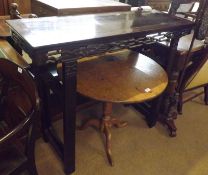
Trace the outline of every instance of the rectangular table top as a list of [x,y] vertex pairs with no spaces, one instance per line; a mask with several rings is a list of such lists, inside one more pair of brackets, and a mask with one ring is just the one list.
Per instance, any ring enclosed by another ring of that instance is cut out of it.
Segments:
[[129,35],[140,36],[138,35],[143,35],[146,33],[150,33],[162,31],[180,30],[184,28],[189,28],[193,27],[194,23],[190,21],[183,19],[171,16],[157,11],[153,11],[152,13],[147,13],[141,14],[137,12],[122,12],[101,14],[87,15],[68,16],[56,17],[49,17],[28,19],[8,20],[7,22],[11,29],[19,36],[28,44],[28,46],[34,49],[42,48],[50,46],[63,46],[67,44],[72,44],[74,45],[87,42],[101,42],[107,39],[114,39],[117,37],[129,37]]

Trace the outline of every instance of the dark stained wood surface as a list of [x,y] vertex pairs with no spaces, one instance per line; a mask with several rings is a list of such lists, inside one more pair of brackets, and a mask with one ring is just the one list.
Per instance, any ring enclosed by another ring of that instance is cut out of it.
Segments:
[[60,1],[54,0],[32,0],[32,12],[38,15],[39,16],[56,16],[71,15],[80,14],[99,13],[111,12],[122,11],[130,11],[131,7],[130,5],[118,2],[111,0],[58,0]]
[[145,101],[150,99],[156,97],[164,91],[167,85],[168,80],[167,75],[160,65],[151,59],[141,54],[127,50],[121,52],[98,57],[91,60],[84,61],[79,63],[78,66],[77,79],[78,77],[77,89],[80,93],[86,96],[96,100],[105,102],[126,103],[136,103]]
[[155,13],[145,14],[142,15],[136,12],[127,12],[111,13],[92,15],[64,16],[66,17],[49,17],[33,19],[29,19],[9,20],[7,22],[11,28],[16,33],[20,35],[22,39],[26,41],[31,48],[47,47],[48,46],[52,47],[57,45],[61,46],[71,43],[74,47],[78,43],[82,42],[82,44],[92,42],[103,42],[103,39],[108,39],[109,37],[113,40],[120,36],[127,37],[130,33],[130,35],[139,36],[148,33],[169,30],[178,30],[189,27],[193,26],[193,22],[186,20],[168,16],[169,15],[155,11]]

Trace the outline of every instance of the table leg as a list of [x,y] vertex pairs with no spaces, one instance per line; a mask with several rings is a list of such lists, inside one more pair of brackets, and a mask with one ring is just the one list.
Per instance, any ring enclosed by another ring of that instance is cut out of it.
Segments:
[[63,159],[64,163],[64,170],[66,174],[73,173],[75,170],[75,129],[76,109],[76,84],[77,78],[76,80],[77,64],[77,59],[67,58],[71,56],[64,53],[62,62],[63,70],[63,88],[64,94],[63,98],[64,102],[63,121],[63,129],[64,149]]
[[169,56],[167,65],[166,70],[168,75],[169,81],[166,91],[164,94],[162,105],[162,111],[161,120],[163,124],[165,124],[168,128],[170,132],[170,136],[172,137],[176,136],[176,127],[174,121],[177,117],[177,111],[178,95],[176,91],[177,82],[179,75],[180,70],[179,69],[179,61],[180,61],[176,56],[178,43],[180,36],[181,38],[181,33],[177,32],[175,32],[171,41],[170,46],[170,56]]
[[119,120],[121,119],[117,119],[113,117],[112,116],[112,105],[114,105],[110,102],[103,102],[103,115],[102,119],[96,118],[90,118],[83,123],[79,129],[82,130],[88,128],[89,126],[96,127],[96,128],[101,130],[105,137],[105,149],[108,161],[111,166],[113,166],[113,162],[111,148],[111,134],[110,129],[113,125],[114,126],[118,128],[121,128],[127,126],[127,122],[123,121]]
[[[45,91],[47,89],[43,87],[46,85],[43,83],[44,75],[42,75],[42,70],[41,66],[36,66],[32,65],[28,68],[35,76],[36,81],[39,93],[39,97],[40,97],[42,102],[41,117],[41,128],[43,136],[44,141],[47,142],[49,141],[46,133],[48,132],[46,131],[50,129],[51,123],[50,116],[48,112],[49,111],[48,108],[49,108],[48,105],[47,97],[48,93],[49,92]],[[38,58],[35,54],[34,58]]]

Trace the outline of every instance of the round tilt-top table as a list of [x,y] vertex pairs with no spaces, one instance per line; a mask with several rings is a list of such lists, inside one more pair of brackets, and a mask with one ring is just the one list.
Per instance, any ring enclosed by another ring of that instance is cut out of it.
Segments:
[[105,136],[105,147],[108,160],[111,165],[113,165],[112,155],[111,150],[111,135],[110,130],[111,126],[122,127],[126,126],[127,123],[118,119],[112,117],[112,103],[120,103],[127,104],[138,103],[146,101],[156,97],[162,93],[165,89],[167,85],[168,81],[167,75],[161,66],[154,61],[148,57],[142,54],[128,50],[124,50],[116,53],[108,53],[102,56],[84,59],[78,63],[78,72],[77,76],[78,80],[77,85],[77,91],[81,94],[92,99],[99,101],[103,103],[103,114],[102,119],[98,119],[92,118],[83,123],[81,127],[83,129],[89,126],[94,126],[99,127]]

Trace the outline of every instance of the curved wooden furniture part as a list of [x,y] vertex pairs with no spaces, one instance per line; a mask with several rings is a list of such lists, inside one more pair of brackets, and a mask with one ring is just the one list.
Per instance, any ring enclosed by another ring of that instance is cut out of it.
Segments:
[[112,155],[111,150],[111,135],[110,130],[111,126],[122,127],[126,126],[127,123],[118,119],[111,118],[112,112],[112,104],[115,103],[136,103],[143,102],[150,99],[154,98],[161,94],[165,89],[168,83],[168,79],[166,73],[161,66],[151,59],[139,53],[127,50],[118,53],[110,54],[102,56],[95,58],[89,59],[78,64],[78,73],[77,75],[78,79],[77,88],[78,92],[85,96],[89,97],[96,100],[103,102],[103,117],[101,120],[95,119],[91,119],[85,122],[81,127],[81,130],[89,126],[95,126],[101,129],[105,136],[106,143],[105,147],[108,160],[111,165],[113,165]]
[[28,68],[29,66],[30,61],[29,58],[26,62],[26,59],[21,56],[9,43],[9,42],[4,39],[0,39],[0,57],[3,58],[9,59],[11,61],[24,68]]
[[1,58],[0,59],[1,88],[1,97],[0,111],[1,113],[0,120],[0,169],[1,175],[15,174],[19,174],[23,171],[28,170],[31,175],[37,175],[34,153],[35,148],[36,132],[38,117],[39,117],[40,103],[37,90],[36,85],[33,78],[30,73],[23,68],[19,66],[7,59]]

